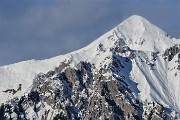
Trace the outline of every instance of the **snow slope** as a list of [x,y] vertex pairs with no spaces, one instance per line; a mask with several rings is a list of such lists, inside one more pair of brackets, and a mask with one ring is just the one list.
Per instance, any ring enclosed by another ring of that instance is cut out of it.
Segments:
[[[140,16],[134,15],[124,21],[119,25],[111,30],[107,33],[102,36],[86,47],[68,54],[59,56],[52,58],[44,60],[33,60],[25,61],[5,66],[0,67],[0,104],[16,96],[20,96],[24,94],[30,87],[32,85],[33,79],[37,74],[41,72],[45,73],[53,69],[58,66],[61,62],[70,61],[72,67],[80,61],[87,61],[94,64],[98,69],[102,66],[102,62],[108,57],[112,56],[111,48],[119,41],[120,47],[128,46],[132,50],[135,57],[132,60],[132,66],[130,74],[128,75],[130,79],[138,84],[138,88],[140,92],[137,96],[144,101],[146,100],[151,101],[158,102],[179,112],[180,112],[180,74],[180,70],[177,70],[178,62],[175,62],[179,59],[177,54],[171,61],[167,61],[163,59],[163,54],[165,50],[176,44],[180,44],[180,42],[178,39],[172,38],[165,32],[153,25],[149,22]],[[22,85],[22,89],[14,94],[2,92],[8,89],[17,89],[20,83]],[[119,55],[127,57],[130,53],[126,52]],[[111,61],[106,60],[103,64],[107,64]],[[157,55],[156,60],[154,60],[154,55]]]

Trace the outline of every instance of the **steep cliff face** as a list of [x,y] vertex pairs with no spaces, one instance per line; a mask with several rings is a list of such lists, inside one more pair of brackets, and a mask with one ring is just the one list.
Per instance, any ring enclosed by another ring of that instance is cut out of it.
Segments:
[[99,119],[108,119],[112,120],[123,119],[129,120],[130,119],[168,119],[173,119],[173,117],[167,114],[164,107],[160,104],[154,103],[143,102],[136,97],[131,90],[129,85],[126,82],[126,77],[120,74],[122,69],[126,69],[126,65],[128,65],[130,61],[128,58],[124,58],[116,55],[113,55],[111,63],[105,68],[103,67],[98,70],[89,63],[84,61],[82,61],[76,65],[76,69],[72,68],[67,64],[64,67],[64,62],[58,67],[56,69],[45,74],[41,73],[34,79],[32,87],[30,91],[26,94],[19,98],[15,98],[5,104],[2,104],[0,108],[1,113],[0,116],[1,119],[39,119],[43,120],[56,119],[92,119],[90,120]]
[[[41,61],[30,60],[6,66],[0,67],[0,91],[1,100],[0,115],[1,119],[47,119],[111,119],[138,119],[178,119],[180,110],[180,61],[180,41],[171,37],[165,32],[153,25],[143,18],[139,16],[132,16],[110,31],[102,36],[86,47],[68,54]],[[10,82],[4,82],[8,80]]]

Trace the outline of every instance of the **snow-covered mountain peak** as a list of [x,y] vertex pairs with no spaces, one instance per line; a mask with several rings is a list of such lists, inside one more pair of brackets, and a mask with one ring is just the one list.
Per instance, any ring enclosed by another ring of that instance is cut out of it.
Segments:
[[[179,40],[170,37],[168,34],[145,19],[137,15],[133,15],[114,28],[97,39],[89,45],[79,50],[67,54],[44,60],[30,60],[0,67],[0,103],[4,103],[8,100],[11,100],[15,97],[20,97],[32,90],[44,90],[43,92],[47,93],[42,95],[50,95],[45,103],[46,107],[50,97],[55,92],[49,93],[47,92],[46,85],[47,84],[51,83],[49,90],[55,90],[54,87],[59,86],[58,89],[64,87],[69,89],[69,86],[79,87],[85,87],[93,96],[95,91],[94,86],[101,91],[101,89],[106,89],[105,92],[117,85],[115,89],[118,88],[116,92],[121,89],[120,93],[126,91],[127,93],[123,95],[132,94],[128,97],[135,97],[131,100],[139,99],[142,102],[151,102],[159,103],[180,113],[180,98],[179,94],[180,90],[180,44]],[[110,106],[118,103],[115,98],[120,95],[114,95],[115,101],[109,101]],[[64,82],[70,85],[68,86],[63,86],[63,84],[59,84],[59,80]],[[105,93],[98,93],[98,96],[103,98]],[[71,95],[67,90],[62,97],[66,96],[66,94]],[[83,97],[84,95],[83,90],[79,90]],[[79,82],[85,85],[78,86],[79,83],[75,83]],[[112,88],[112,95],[115,91]],[[39,89],[39,86],[45,88]],[[92,86],[88,88],[88,90],[86,86]],[[126,111],[126,107],[122,109]],[[92,101],[90,99],[86,102]],[[97,87],[99,83],[100,87]],[[42,94],[40,91],[38,94]],[[119,104],[125,106],[122,103]],[[132,110],[131,106],[129,110]],[[80,113],[76,110],[74,111],[76,112]],[[40,110],[46,109],[44,108]]]
[[164,51],[168,46],[172,46],[173,44],[171,39],[169,35],[165,32],[159,28],[149,22],[149,21],[142,17],[135,15],[133,15],[121,23],[117,28],[117,32],[121,34],[125,39],[126,44],[131,48],[135,50],[152,51]]
[[[136,31],[136,35],[140,35],[147,31],[150,32],[158,32],[160,34],[164,34],[165,36],[166,32],[165,32],[156,26],[154,25],[144,18],[140,16],[136,15],[132,15],[132,16],[128,18],[121,23],[119,24],[121,25],[117,26],[124,30],[124,32],[129,32],[127,33],[134,34]],[[133,35],[129,35],[129,37],[131,36]]]

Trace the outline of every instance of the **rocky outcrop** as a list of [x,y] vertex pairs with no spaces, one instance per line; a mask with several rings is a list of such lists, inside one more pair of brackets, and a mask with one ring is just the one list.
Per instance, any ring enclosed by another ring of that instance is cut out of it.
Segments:
[[8,89],[2,92],[8,93],[12,93],[12,95],[13,95],[19,91],[21,91],[22,85],[23,84],[19,84],[19,88],[18,86],[17,90],[13,89]]
[[0,119],[31,119],[39,119],[44,120],[55,119],[53,120],[59,119],[66,120],[73,119],[78,120],[82,119],[93,120],[97,119],[108,120],[137,120],[146,119],[150,120],[161,119],[173,119],[172,117],[166,114],[164,110],[165,108],[161,105],[153,103],[152,106],[139,100],[133,93],[127,82],[127,78],[121,73],[124,67],[130,67],[126,65],[126,63],[130,64],[128,58],[124,58],[117,55],[119,54],[113,54],[111,62],[108,66],[104,67],[103,66],[99,69],[87,62],[82,61],[76,65],[76,68],[71,68],[68,63],[61,63],[61,65],[54,70],[50,71],[45,74],[42,73],[38,74],[34,80],[31,90],[26,94],[19,98],[15,98],[11,100],[6,103],[1,105],[0,110]]
[[178,64],[176,68],[178,69],[176,70],[180,70],[180,45],[173,45],[175,46],[168,48],[170,49],[165,50],[164,55],[163,53],[164,59],[165,59],[169,61],[171,61],[174,57],[175,56],[177,55],[178,56],[176,61]]
[[165,60],[166,59],[169,61],[171,61],[175,55],[178,55],[176,54],[180,53],[180,45],[175,45],[166,50],[165,51],[163,55]]

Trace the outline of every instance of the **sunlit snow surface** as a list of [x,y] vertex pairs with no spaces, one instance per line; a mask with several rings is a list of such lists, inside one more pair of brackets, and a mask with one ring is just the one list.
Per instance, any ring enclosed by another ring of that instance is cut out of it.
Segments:
[[[113,56],[110,50],[114,45],[117,40],[120,40],[120,44],[122,47],[126,45],[132,50],[134,51],[135,58],[131,60],[132,62],[132,66],[131,71],[128,75],[130,79],[138,84],[138,88],[140,92],[137,96],[142,100],[154,101],[160,103],[177,111],[180,112],[180,70],[176,69],[178,65],[177,59],[177,55],[169,62],[163,59],[162,55],[167,48],[169,48],[175,44],[180,44],[180,40],[173,38],[169,37],[166,32],[165,32],[153,25],[143,18],[139,16],[134,15],[129,18],[113,29],[96,40],[88,46],[81,49],[65,55],[61,55],[56,57],[44,60],[30,60],[17,63],[5,66],[0,67],[0,104],[16,96],[20,96],[27,92],[31,86],[34,78],[37,74],[41,72],[45,73],[52,70],[56,67],[62,62],[71,61],[71,67],[73,67],[80,61],[87,61],[95,64],[96,68],[100,68],[102,61],[107,57]],[[8,89],[17,89],[20,83],[22,86],[22,90],[14,94],[2,92]],[[155,61],[152,60],[154,52],[158,56]],[[128,56],[128,53],[120,55],[124,56]],[[99,46],[100,44],[104,45],[100,48]],[[108,64],[108,60],[104,63]],[[150,64],[154,64],[154,66],[150,66]],[[134,85],[130,87],[135,87]]]

